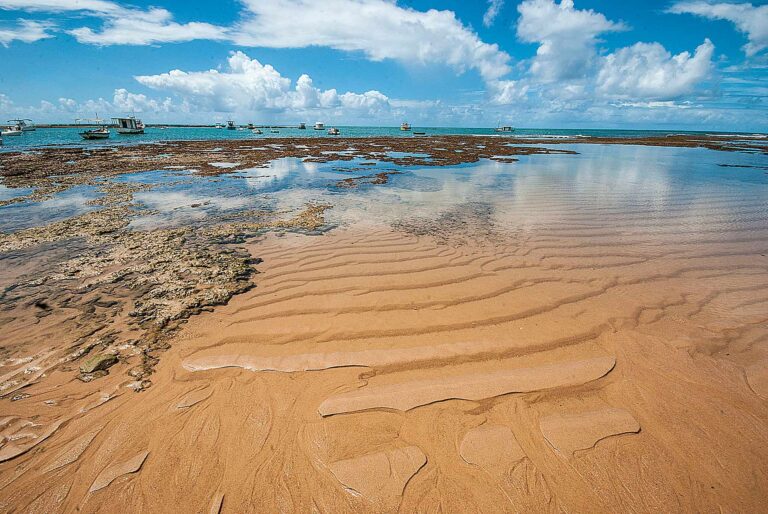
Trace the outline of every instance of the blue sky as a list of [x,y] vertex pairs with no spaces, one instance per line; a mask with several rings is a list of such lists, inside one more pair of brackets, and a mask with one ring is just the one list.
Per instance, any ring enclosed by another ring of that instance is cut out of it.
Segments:
[[0,0],[0,117],[27,116],[39,121],[70,121],[76,117],[136,112],[149,122],[210,122],[232,118],[244,122],[313,122],[316,118],[331,123],[396,125],[405,118],[418,125],[493,126],[499,121],[522,127],[676,128],[684,129],[768,131],[768,4],[761,2],[674,0],[485,0],[463,1],[325,0],[157,1],[69,0]]

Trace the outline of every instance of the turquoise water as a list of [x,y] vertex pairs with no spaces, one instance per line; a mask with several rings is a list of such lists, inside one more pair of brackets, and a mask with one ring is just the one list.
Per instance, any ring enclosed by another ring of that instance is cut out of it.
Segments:
[[[171,127],[167,128],[149,127],[144,135],[119,135],[113,130],[110,139],[103,141],[84,141],[79,134],[83,128],[61,128],[41,129],[31,132],[26,132],[17,137],[5,137],[0,151],[9,151],[54,145],[67,145],[90,146],[142,143],[176,140],[195,140],[240,139],[254,140],[287,137],[315,138],[320,137],[331,137],[324,131],[317,131],[312,129],[282,128],[278,134],[271,134],[267,128],[262,135],[257,135],[248,130],[232,130],[196,127]],[[428,135],[491,135],[538,138],[546,136],[569,138],[576,138],[580,136],[623,137],[662,136],[669,134],[695,133],[676,131],[557,129],[516,129],[512,134],[500,134],[495,132],[493,128],[456,128],[434,127],[414,127],[412,132],[400,131],[398,127],[350,127],[340,126],[341,137],[365,137],[378,136],[401,137],[416,137],[413,132],[424,132]]]

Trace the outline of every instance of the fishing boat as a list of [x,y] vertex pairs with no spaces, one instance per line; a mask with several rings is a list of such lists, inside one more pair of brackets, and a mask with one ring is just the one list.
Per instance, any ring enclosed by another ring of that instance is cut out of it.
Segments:
[[325,130],[324,123],[317,121],[314,126],[314,130]]
[[31,119],[12,119],[7,122],[13,126],[18,126],[24,132],[37,130],[34,124]]
[[263,134],[262,130],[257,128],[251,131],[254,132],[252,133],[259,135]]
[[89,129],[79,133],[81,137],[86,140],[101,140],[110,138],[111,133],[108,127],[104,124],[103,120],[97,117],[93,119],[80,119],[76,120],[77,123],[84,122],[89,125],[97,125],[97,128]]
[[339,129],[334,127],[332,127],[327,131],[328,135],[339,135],[340,133]]
[[133,116],[121,117],[112,118],[117,126],[117,133],[124,135],[131,135],[144,134],[145,126],[141,120],[137,119]]
[[306,128],[306,124],[302,122],[298,125],[298,129],[305,130]]
[[411,129],[411,125],[406,121],[401,124],[400,129],[402,131],[410,131]]
[[229,130],[236,130],[237,127],[236,126],[233,120],[229,120],[228,119],[226,128]]
[[5,136],[18,136],[22,135],[23,131],[20,125],[14,125],[8,127],[0,132],[0,135]]
[[255,128],[254,124],[252,123],[248,123],[247,128],[247,129],[252,130]]
[[214,127],[216,129],[223,129],[224,127],[224,125],[220,123],[216,123]]
[[509,126],[501,126],[497,124],[497,127],[495,128],[495,132],[506,133],[513,132],[513,127]]

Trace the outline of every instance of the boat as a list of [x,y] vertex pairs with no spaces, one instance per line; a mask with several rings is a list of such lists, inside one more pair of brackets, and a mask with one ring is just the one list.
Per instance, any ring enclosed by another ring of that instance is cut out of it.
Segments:
[[262,130],[257,128],[251,131],[254,132],[252,133],[259,135],[263,134]]
[[7,121],[13,126],[19,126],[22,132],[33,131],[37,130],[34,123],[29,119],[13,119]]
[[223,129],[224,127],[224,125],[220,123],[216,123],[214,127],[214,128],[219,129]]
[[82,138],[88,140],[95,140],[108,139],[111,135],[110,131],[105,125],[99,128],[87,130],[80,133]]
[[506,133],[513,132],[513,127],[509,126],[503,126],[497,125],[496,129],[495,127],[495,132]]
[[339,135],[340,133],[339,129],[334,127],[332,128],[331,128],[327,131],[328,135]]
[[324,123],[317,121],[314,126],[314,130],[325,130]]
[[112,118],[117,126],[117,134],[128,135],[144,134],[145,127],[141,120],[137,119],[133,116],[121,117]]
[[21,136],[23,132],[22,128],[18,125],[13,125],[15,126],[10,126],[8,127],[4,130],[0,131],[0,135],[3,136]]
[[233,120],[228,120],[227,123],[226,128],[229,130],[236,130],[237,127],[236,126]]
[[97,128],[87,130],[80,132],[80,136],[84,139],[89,140],[98,140],[107,139],[110,137],[111,133],[108,127],[104,124],[103,120],[97,117],[93,119],[79,119],[75,121],[78,123],[82,121],[92,125],[97,125]]
[[271,128],[270,131],[272,133],[279,133],[279,130],[275,128]]
[[252,123],[248,123],[247,128],[247,129],[252,130],[255,128],[254,124]]
[[298,125],[298,129],[305,130],[306,128],[306,124],[302,122]]
[[403,122],[400,127],[400,130],[403,131],[410,131],[411,129],[411,125],[407,122]]
[[413,135],[417,135],[422,136],[427,134],[424,132],[413,132]]

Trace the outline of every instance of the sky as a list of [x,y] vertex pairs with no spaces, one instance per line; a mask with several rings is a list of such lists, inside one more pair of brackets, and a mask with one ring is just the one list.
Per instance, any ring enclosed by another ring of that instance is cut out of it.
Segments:
[[710,0],[197,0],[0,0],[0,118],[28,117],[40,122],[70,122],[79,117],[137,115],[149,123],[210,123],[234,118],[239,123],[287,123],[323,121],[341,125],[396,125],[405,120],[416,126],[484,127],[500,124],[534,128],[597,128],[768,131],[768,0],[751,2]]

